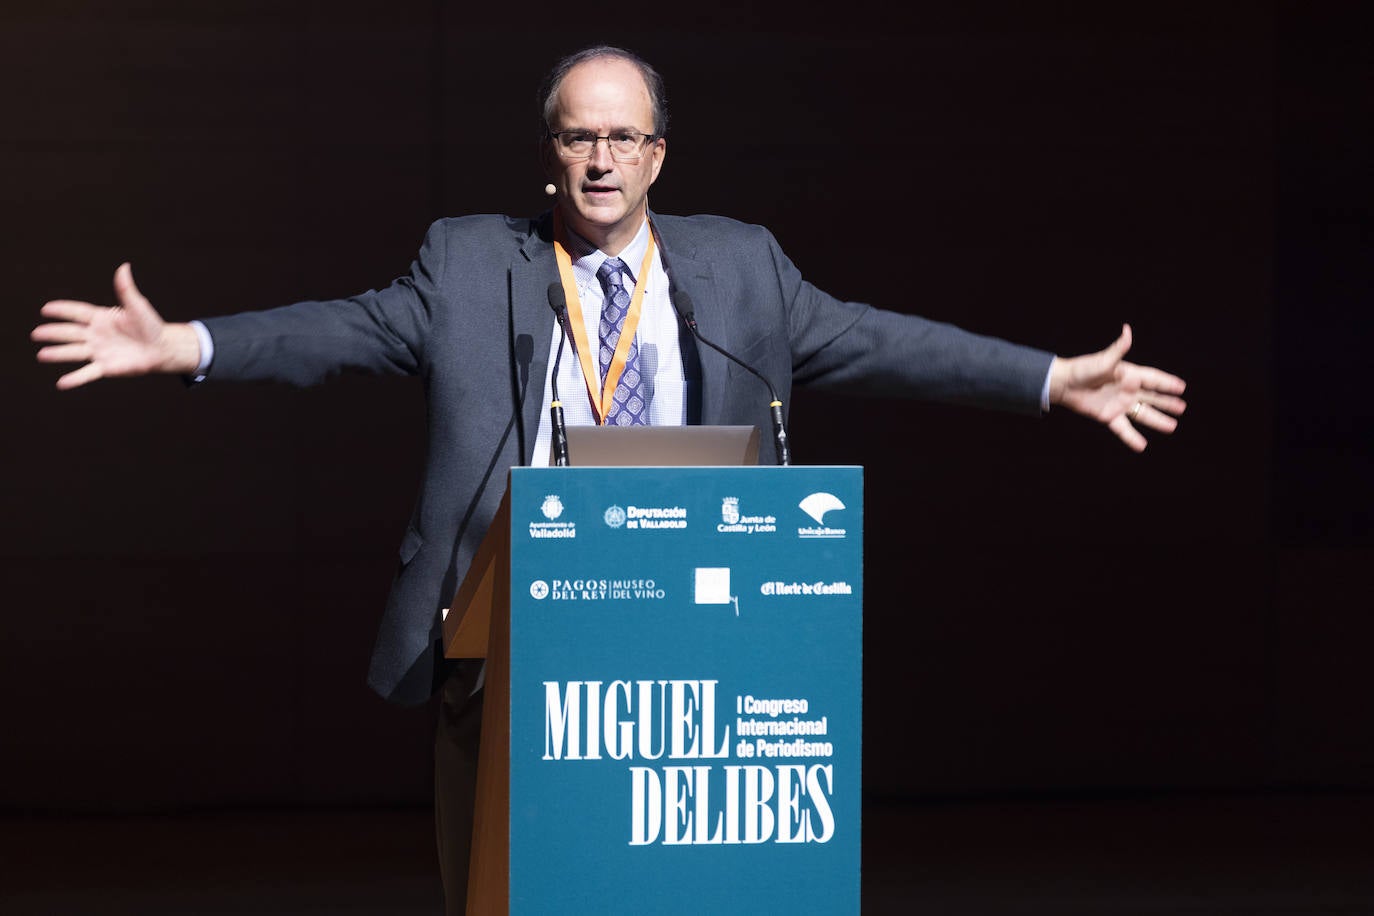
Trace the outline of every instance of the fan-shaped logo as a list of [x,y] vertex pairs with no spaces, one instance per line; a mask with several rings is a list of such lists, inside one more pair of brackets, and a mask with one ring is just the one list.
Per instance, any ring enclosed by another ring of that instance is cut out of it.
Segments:
[[552,521],[560,517],[565,509],[559,495],[551,494],[546,496],[541,506],[541,511],[546,518]]
[[816,526],[798,528],[798,535],[804,538],[845,538],[846,530],[842,528],[832,528],[826,525],[824,519],[828,513],[847,508],[836,496],[827,492],[816,492],[807,496],[799,503],[799,507],[812,519],[816,522]]
[[613,505],[606,509],[603,515],[603,519],[608,526],[612,528],[620,528],[625,524],[627,516],[625,509],[617,505]]

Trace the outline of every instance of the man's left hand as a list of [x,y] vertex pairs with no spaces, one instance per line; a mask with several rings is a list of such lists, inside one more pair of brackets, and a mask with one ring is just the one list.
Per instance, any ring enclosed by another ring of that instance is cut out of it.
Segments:
[[1133,342],[1129,325],[1123,325],[1121,336],[1105,349],[1095,353],[1069,358],[1055,358],[1050,371],[1050,403],[1061,405],[1104,424],[1133,451],[1142,452],[1148,443],[1139,429],[1148,428],[1167,434],[1176,430],[1178,417],[1187,407],[1181,396],[1185,389],[1185,380],[1161,370],[1129,363],[1124,357]]

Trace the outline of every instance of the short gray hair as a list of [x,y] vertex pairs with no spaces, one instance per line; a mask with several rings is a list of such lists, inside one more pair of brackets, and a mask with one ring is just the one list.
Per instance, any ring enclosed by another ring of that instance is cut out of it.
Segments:
[[632,64],[640,71],[651,100],[654,137],[661,137],[666,134],[668,119],[666,96],[662,77],[651,65],[633,53],[622,48],[606,45],[599,45],[585,48],[563,58],[555,64],[543,81],[539,93],[539,101],[542,120],[541,135],[546,135],[556,104],[556,97],[563,81],[571,70],[582,63],[599,59],[620,59]]

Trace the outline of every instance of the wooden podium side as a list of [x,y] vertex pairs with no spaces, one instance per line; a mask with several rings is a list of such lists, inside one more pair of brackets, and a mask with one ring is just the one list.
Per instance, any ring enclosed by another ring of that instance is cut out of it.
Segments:
[[445,656],[452,658],[485,658],[486,664],[472,844],[467,895],[467,913],[504,914],[509,910],[509,795],[510,697],[509,693],[510,579],[510,513],[508,488],[464,580],[460,585],[444,621]]

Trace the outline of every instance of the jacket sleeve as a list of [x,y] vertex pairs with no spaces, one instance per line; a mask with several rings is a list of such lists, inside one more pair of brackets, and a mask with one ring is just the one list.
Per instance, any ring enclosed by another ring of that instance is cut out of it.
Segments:
[[442,284],[446,258],[446,232],[443,220],[432,225],[409,272],[381,290],[372,290],[350,298],[330,301],[307,301],[269,310],[248,312],[203,320],[213,340],[214,356],[206,376],[211,380],[274,380],[300,386],[314,385],[342,372],[373,374],[421,374],[425,371],[428,329]]
[[949,324],[833,298],[807,282],[769,234],[768,245],[779,279],[781,300],[786,308],[794,381],[798,386],[837,390],[870,396],[902,397],[1035,414],[1041,411],[1041,394],[1054,354],[967,331]]

